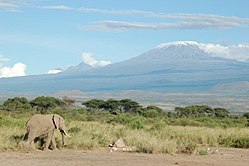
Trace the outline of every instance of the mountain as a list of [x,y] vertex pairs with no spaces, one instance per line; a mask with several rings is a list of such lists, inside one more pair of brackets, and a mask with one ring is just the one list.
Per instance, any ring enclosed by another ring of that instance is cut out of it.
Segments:
[[249,82],[243,81],[241,82],[237,82],[233,83],[235,82],[224,84],[219,84],[213,87],[212,91],[215,92],[224,93],[243,94],[249,94]]
[[76,66],[72,66],[68,67],[65,71],[62,72],[65,74],[69,74],[80,73],[81,72],[90,70],[94,68],[94,67],[91,66],[83,62],[80,63],[80,64]]
[[76,89],[88,92],[113,91],[132,90],[139,90],[157,92],[206,92],[211,90],[215,86],[234,82],[249,81],[248,72],[249,74],[249,63],[226,59],[221,58],[211,55],[201,48],[199,43],[190,41],[163,43],[143,54],[134,58],[125,61],[94,69],[85,70],[85,67],[79,67],[72,68],[67,71],[53,75],[48,75],[32,76],[13,78],[4,78],[0,79],[0,92],[25,92],[48,93],[52,93],[64,90],[72,90]]

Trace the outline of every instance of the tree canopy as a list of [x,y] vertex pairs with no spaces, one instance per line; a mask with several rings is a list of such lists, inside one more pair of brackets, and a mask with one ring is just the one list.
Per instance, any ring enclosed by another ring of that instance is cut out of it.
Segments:
[[30,103],[32,106],[33,107],[37,107],[43,109],[43,110],[50,109],[58,107],[65,107],[66,105],[67,104],[63,101],[59,99],[52,97],[40,96],[34,99],[35,100],[30,101]]
[[110,99],[106,101],[103,100],[93,99],[82,103],[82,105],[86,106],[87,110],[93,110],[98,111],[104,109],[102,110],[107,110],[111,112],[116,112],[114,111],[123,112],[136,112],[139,108],[143,108],[137,102],[130,99],[118,100]]
[[7,110],[7,111],[18,110],[16,111],[24,110],[28,110],[32,108],[28,100],[24,97],[13,97],[15,98],[10,98],[6,100],[3,104],[3,108]]
[[224,108],[213,108],[209,106],[205,105],[191,105],[193,106],[181,107],[175,107],[175,111],[178,116],[193,117],[201,117],[205,116],[212,117],[217,117],[224,118],[229,116],[229,111]]

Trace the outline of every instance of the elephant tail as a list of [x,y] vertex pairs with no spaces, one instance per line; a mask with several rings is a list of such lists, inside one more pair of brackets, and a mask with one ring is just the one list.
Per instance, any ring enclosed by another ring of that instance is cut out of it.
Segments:
[[[28,139],[29,132],[30,130],[28,124],[27,126],[27,130],[25,134],[23,135],[22,140],[24,141]],[[28,123],[28,122],[27,121],[27,123]]]
[[27,132],[23,135],[22,140],[24,141],[28,139],[28,136],[29,132]]

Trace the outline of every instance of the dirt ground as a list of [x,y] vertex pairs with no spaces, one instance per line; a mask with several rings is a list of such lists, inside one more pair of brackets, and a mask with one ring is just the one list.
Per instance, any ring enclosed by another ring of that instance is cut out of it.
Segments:
[[[124,165],[133,166],[133,165],[140,166],[161,166],[159,165],[170,166],[176,165],[183,166],[237,166],[249,166],[249,149],[240,149],[222,148],[215,152],[215,153],[201,156],[199,155],[187,155],[182,154],[178,155],[162,154],[146,154],[130,152],[111,152],[108,150],[84,151],[71,150],[49,151],[48,152],[38,151],[26,153],[22,152],[4,152],[0,153],[0,165],[3,166],[105,166],[120,166]],[[211,150],[215,151],[215,149]]]

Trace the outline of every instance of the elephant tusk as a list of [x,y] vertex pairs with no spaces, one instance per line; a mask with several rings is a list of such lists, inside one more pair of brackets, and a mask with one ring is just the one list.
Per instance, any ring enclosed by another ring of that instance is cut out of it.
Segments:
[[71,136],[64,131],[64,133],[67,137],[71,137]]
[[60,131],[60,132],[68,137],[72,137],[70,135],[65,132],[67,131],[61,130]]

